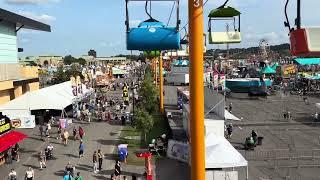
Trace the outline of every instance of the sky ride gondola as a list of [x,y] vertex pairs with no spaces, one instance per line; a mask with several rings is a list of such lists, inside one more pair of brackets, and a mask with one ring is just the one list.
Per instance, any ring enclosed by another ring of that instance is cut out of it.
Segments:
[[286,1],[285,10],[285,14],[286,20],[283,24],[289,29],[290,43],[290,48],[292,55],[302,57],[319,57],[320,55],[320,27],[301,27],[301,0],[297,0],[297,17],[295,20],[295,24],[296,28],[292,28],[289,21],[287,12],[287,8],[289,3],[289,0]]
[[[227,0],[224,4],[216,9],[211,10],[211,11],[208,16],[209,18],[208,24],[209,40],[209,44],[224,44],[239,43],[241,42],[240,23],[240,15],[241,13],[237,10],[236,9],[226,5],[229,0]],[[212,27],[213,21],[218,21],[216,20],[233,21],[233,30],[231,31],[230,32],[228,28],[225,32],[214,32]],[[236,19],[238,19],[238,27],[236,27]]]
[[[179,0],[126,0],[126,26],[127,34],[126,32],[127,44],[127,50],[151,51],[154,50],[174,50],[180,48],[180,36],[179,27],[180,23],[179,14]],[[177,14],[177,20],[176,27],[169,27],[163,23],[153,18],[147,10],[147,6],[149,1],[174,1],[176,6]],[[129,17],[128,5],[129,1],[146,1],[145,10],[149,17],[149,19],[140,23],[138,27],[130,28]]]

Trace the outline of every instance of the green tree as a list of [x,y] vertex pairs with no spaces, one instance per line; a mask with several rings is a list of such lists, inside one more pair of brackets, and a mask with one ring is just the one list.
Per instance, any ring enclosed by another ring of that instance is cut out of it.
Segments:
[[139,130],[141,130],[144,134],[144,139],[145,143],[147,141],[147,137],[146,137],[148,132],[153,128],[154,122],[153,118],[145,109],[141,108],[137,108],[135,111],[134,118],[135,119],[134,123],[134,127]]
[[73,56],[69,55],[68,55],[64,57],[63,61],[65,65],[69,65],[75,62],[75,58]]
[[158,102],[157,101],[158,91],[156,88],[154,83],[153,82],[153,78],[151,72],[147,70],[143,81],[139,90],[138,89],[139,97],[139,101],[138,106],[142,108],[144,108],[151,114],[155,112],[158,106],[157,107]]
[[86,66],[86,60],[82,58],[78,58],[77,61],[79,64],[84,66],[85,64]]

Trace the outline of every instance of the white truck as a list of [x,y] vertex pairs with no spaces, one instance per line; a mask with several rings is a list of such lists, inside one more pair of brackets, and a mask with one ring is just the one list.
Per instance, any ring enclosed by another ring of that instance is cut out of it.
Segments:
[[168,84],[179,85],[189,85],[189,74],[185,73],[170,73],[170,75],[169,73],[165,79]]

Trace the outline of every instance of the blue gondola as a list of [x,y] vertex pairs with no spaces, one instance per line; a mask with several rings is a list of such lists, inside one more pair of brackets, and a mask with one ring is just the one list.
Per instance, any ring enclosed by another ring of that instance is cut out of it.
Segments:
[[[168,27],[163,23],[156,20],[152,18],[150,14],[146,11],[150,18],[147,20],[141,23],[135,28],[129,28],[128,1],[138,1],[136,0],[126,0],[126,18],[127,34],[126,32],[127,39],[126,44],[127,42],[127,50],[137,50],[141,51],[160,50],[174,50],[180,48],[180,39],[179,26],[180,22],[179,17],[177,14],[177,27]],[[177,11],[178,15],[179,13],[179,0],[166,0],[169,1],[176,1]],[[146,0],[146,8],[148,2]],[[153,0],[151,1],[157,1]]]

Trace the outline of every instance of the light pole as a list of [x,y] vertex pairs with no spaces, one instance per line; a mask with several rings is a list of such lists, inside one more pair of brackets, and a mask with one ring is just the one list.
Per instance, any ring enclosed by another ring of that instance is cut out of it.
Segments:
[[189,27],[190,41],[190,67],[189,71],[190,77],[190,128],[191,140],[190,138],[191,148],[190,150],[191,154],[191,176],[192,180],[205,180],[205,147],[204,138],[205,134],[204,123],[204,95],[203,64],[203,34],[204,30],[203,15],[203,0],[188,0]]

